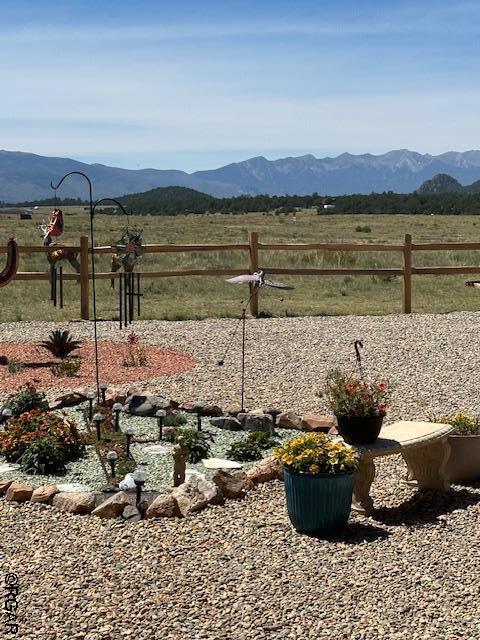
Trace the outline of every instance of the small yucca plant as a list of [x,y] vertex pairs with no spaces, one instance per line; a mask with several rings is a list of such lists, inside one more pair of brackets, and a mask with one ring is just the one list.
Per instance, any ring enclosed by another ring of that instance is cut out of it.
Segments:
[[68,330],[63,331],[59,330],[55,330],[50,333],[48,340],[40,342],[40,346],[41,346],[49,351],[54,356],[63,359],[67,357],[71,352],[77,349],[81,346],[81,341],[75,340],[73,339]]

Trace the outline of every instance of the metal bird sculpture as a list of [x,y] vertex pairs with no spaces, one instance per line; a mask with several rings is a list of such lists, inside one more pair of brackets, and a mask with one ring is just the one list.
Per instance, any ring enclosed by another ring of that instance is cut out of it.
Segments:
[[235,284],[250,284],[257,289],[264,285],[265,285],[273,288],[287,290],[295,288],[293,286],[276,281],[273,281],[265,278],[265,270],[260,270],[250,274],[241,275],[227,279],[227,282]]
[[[233,277],[226,280],[227,282],[235,284],[246,284],[250,285],[251,294],[248,300],[242,309],[240,321],[242,324],[242,348],[241,371],[241,411],[244,412],[245,382],[245,356],[246,334],[246,310],[253,297],[260,287],[265,286],[271,287],[277,289],[295,289],[290,285],[270,280],[265,277],[265,270],[260,269],[252,274],[245,274]],[[223,366],[227,354],[233,344],[233,340],[238,330],[239,324],[237,324],[223,356],[217,363],[219,366]]]

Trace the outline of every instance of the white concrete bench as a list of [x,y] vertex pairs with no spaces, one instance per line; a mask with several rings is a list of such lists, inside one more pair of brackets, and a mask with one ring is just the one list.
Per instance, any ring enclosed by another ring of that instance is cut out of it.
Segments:
[[421,489],[432,489],[447,490],[451,484],[445,474],[445,469],[450,453],[450,448],[447,437],[453,430],[453,426],[440,423],[405,421],[399,421],[382,428],[381,435],[375,443],[356,447],[360,455],[360,461],[355,480],[354,491],[353,509],[362,513],[370,513],[373,509],[373,501],[369,494],[372,483],[375,477],[374,458],[401,453],[407,465],[407,482],[414,484]]

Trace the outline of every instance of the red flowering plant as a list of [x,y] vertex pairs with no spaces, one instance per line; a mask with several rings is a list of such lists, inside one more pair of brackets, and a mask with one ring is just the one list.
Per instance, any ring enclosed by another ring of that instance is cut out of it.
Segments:
[[324,390],[319,394],[324,398],[329,409],[336,415],[361,416],[372,416],[385,415],[389,396],[389,385],[388,381],[381,379],[370,381],[358,374],[348,374],[337,368],[328,373]]
[[128,367],[147,366],[147,359],[144,347],[140,343],[139,337],[133,332],[128,335],[127,342],[127,352],[124,358],[123,362],[123,366]]
[[78,432],[75,422],[62,416],[37,408],[22,414],[18,417],[9,419],[4,432],[0,434],[0,453],[10,462],[17,462],[22,469],[28,473],[38,474],[65,473],[65,463],[79,457],[84,453],[85,447],[84,439]]

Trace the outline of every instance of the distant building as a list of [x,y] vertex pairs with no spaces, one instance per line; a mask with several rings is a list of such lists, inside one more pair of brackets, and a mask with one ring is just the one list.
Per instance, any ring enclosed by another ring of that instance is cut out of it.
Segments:
[[334,209],[335,207],[335,201],[334,199],[330,197],[326,197],[323,201],[323,209]]
[[31,210],[20,207],[0,207],[0,214],[5,214],[14,215],[16,214],[20,216],[20,219],[32,219],[32,214]]

